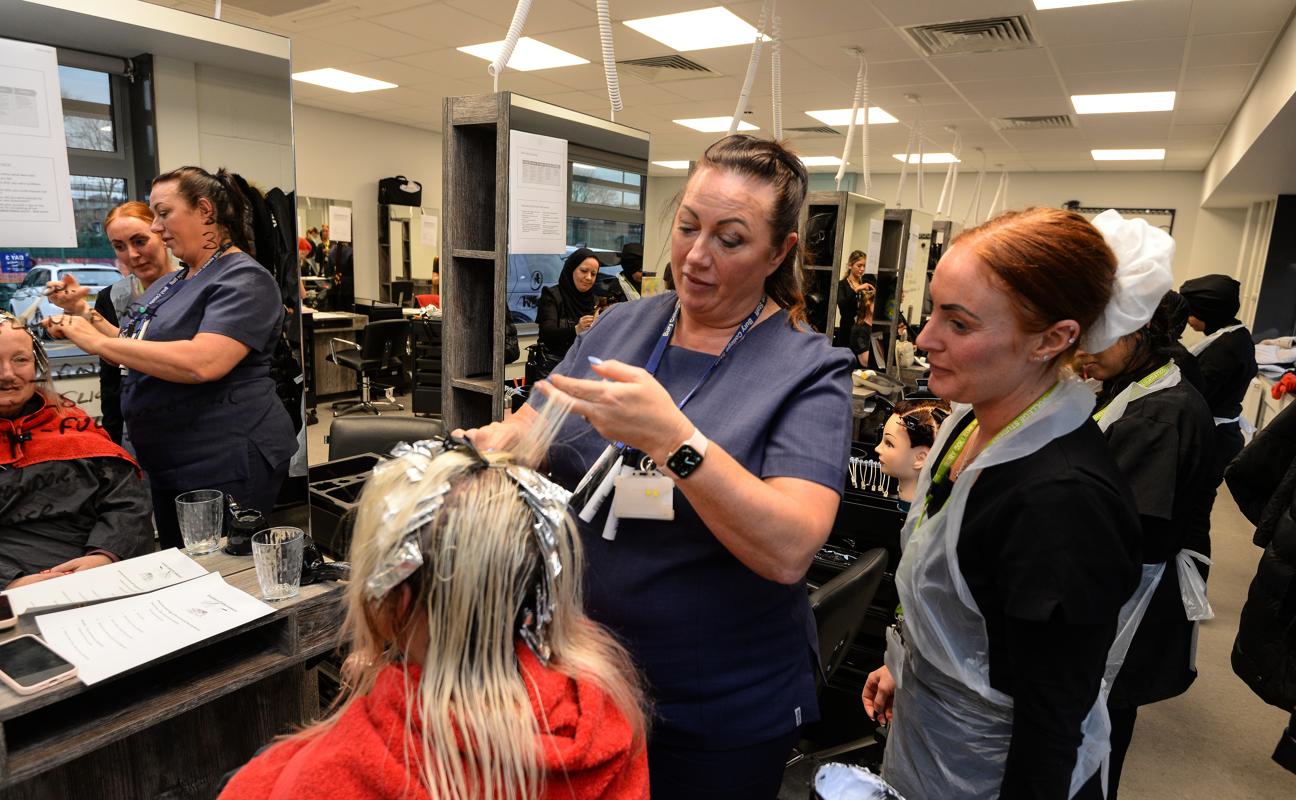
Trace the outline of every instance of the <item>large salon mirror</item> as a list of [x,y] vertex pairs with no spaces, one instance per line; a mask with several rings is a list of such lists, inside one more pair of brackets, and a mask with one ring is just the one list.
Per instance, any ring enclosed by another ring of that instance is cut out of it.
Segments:
[[[76,230],[76,247],[38,248],[21,241],[0,241],[0,308],[20,312],[36,301],[46,282],[71,269],[97,294],[125,277],[128,268],[118,261],[103,229],[107,211],[129,199],[147,202],[153,176],[186,165],[231,170],[268,196],[276,188],[292,199],[295,186],[290,48],[289,39],[178,10],[135,0],[44,0],[40,3],[0,0],[1,37],[58,48],[59,76]],[[65,340],[47,341],[56,390],[97,419],[101,417],[101,362]],[[308,527],[305,427],[303,423],[288,478],[281,489],[272,521]],[[300,273],[295,259],[287,258],[271,269],[287,307],[285,327],[300,364]],[[50,314],[47,300],[36,313]]]
[[348,257],[352,247],[351,218],[353,207],[352,200],[299,196],[296,203],[298,236],[308,239],[311,250],[303,252],[300,261],[306,306],[321,311],[351,311],[354,304],[354,259]]

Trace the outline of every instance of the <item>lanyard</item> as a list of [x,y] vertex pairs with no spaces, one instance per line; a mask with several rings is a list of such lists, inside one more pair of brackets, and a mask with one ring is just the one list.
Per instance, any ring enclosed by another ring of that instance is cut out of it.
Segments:
[[[964,448],[971,434],[978,427],[978,420],[974,420],[965,428],[942,460],[937,472],[932,481],[933,485],[941,482],[948,474],[952,465]],[[983,448],[982,453],[1007,435],[1018,429],[1031,417],[1037,413],[1059,384],[1055,384],[1048,391],[992,438],[990,442]]]
[[[1136,383],[1144,388],[1148,388],[1158,380],[1168,374],[1174,363],[1173,360]],[[1093,414],[1094,421],[1100,421],[1104,416],[1111,404],[1109,404]]]
[[[179,281],[189,274],[189,268],[186,264],[185,269],[175,272],[159,291],[153,295],[146,305],[141,305],[138,312],[119,333],[121,338],[142,338],[148,324],[166,301],[171,290]],[[206,261],[203,266],[209,266],[222,256],[233,247],[233,242],[228,242],[217,250],[215,254]]]
[[[677,405],[681,410],[708,378],[713,371],[736,344],[741,341],[758,320],[767,302],[767,296],[763,295],[753,312],[737,329],[726,346],[713,362],[695,386]],[[681,304],[677,301],[675,308],[644,369],[649,373],[655,375],[680,314]]]

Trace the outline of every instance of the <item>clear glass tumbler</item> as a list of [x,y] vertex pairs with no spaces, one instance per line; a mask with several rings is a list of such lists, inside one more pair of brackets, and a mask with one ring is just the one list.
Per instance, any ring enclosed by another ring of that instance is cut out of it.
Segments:
[[252,546],[256,573],[264,599],[273,601],[289,599],[298,595],[301,576],[303,557],[304,534],[301,529],[290,527],[273,527],[252,535]]
[[216,490],[198,490],[179,495],[176,500],[177,515],[186,551],[191,555],[201,555],[213,552],[219,547],[224,518],[224,494]]

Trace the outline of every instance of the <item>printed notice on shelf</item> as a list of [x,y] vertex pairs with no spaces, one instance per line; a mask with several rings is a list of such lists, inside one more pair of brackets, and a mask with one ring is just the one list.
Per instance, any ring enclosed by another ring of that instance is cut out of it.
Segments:
[[866,261],[865,274],[877,275],[879,270],[880,255],[884,224],[882,219],[871,219],[869,229],[869,235],[866,250]]
[[0,244],[27,247],[73,247],[77,245],[56,52],[53,47],[0,38]]
[[420,245],[434,248],[439,246],[438,231],[438,218],[434,215],[426,212],[420,215],[419,234],[419,241]]
[[[917,323],[923,306],[926,286],[926,259],[919,260],[920,231],[911,221],[906,256],[905,276],[903,281],[901,305],[903,306],[906,320]],[[927,248],[923,246],[924,253]]]
[[78,572],[5,591],[16,614],[22,615],[72,605],[94,602],[150,592],[206,575],[208,571],[177,548],[166,550],[118,562],[82,572]]
[[567,155],[567,140],[516,131],[510,134],[510,208],[509,253],[514,254],[549,254],[564,255],[566,251]]
[[337,242],[352,242],[352,211],[351,207],[333,206],[329,205],[328,212],[330,235],[330,241]]
[[217,572],[148,594],[39,616],[35,620],[44,639],[78,667],[78,677],[88,686],[272,613],[274,609],[251,595],[227,584]]

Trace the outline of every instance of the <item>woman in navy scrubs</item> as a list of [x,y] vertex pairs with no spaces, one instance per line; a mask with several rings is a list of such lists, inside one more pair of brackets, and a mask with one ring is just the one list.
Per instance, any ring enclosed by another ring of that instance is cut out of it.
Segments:
[[[803,575],[832,527],[845,481],[850,437],[852,355],[806,329],[797,276],[800,249],[797,230],[808,181],[803,163],[782,145],[738,134],[712,144],[689,179],[673,223],[671,261],[677,291],[609,307],[574,343],[550,381],[537,384],[547,397],[573,405],[547,457],[557,481],[573,489],[611,442],[622,442],[653,460],[670,488],[652,498],[673,503],[671,520],[625,516],[623,506],[647,497],[624,482],[580,528],[587,561],[586,599],[591,617],[617,632],[645,673],[657,714],[649,741],[651,794],[665,798],[774,798],[801,725],[818,719],[814,682],[816,637]],[[481,448],[508,448],[533,424],[538,412],[528,406],[505,422],[468,433]],[[618,508],[615,527],[607,522],[613,505]]]
[[268,368],[285,315],[275,279],[249,255],[249,207],[230,174],[223,169],[213,175],[198,167],[183,167],[155,178],[152,188],[153,228],[184,266],[167,280],[158,280],[122,320],[117,336],[106,335],[86,318],[70,314],[51,319],[50,333],[124,368],[122,412],[142,468],[149,473],[160,542],[163,548],[183,545],[176,516],[175,497],[195,489],[215,489],[268,516],[298,445],[291,421],[276,393]]

